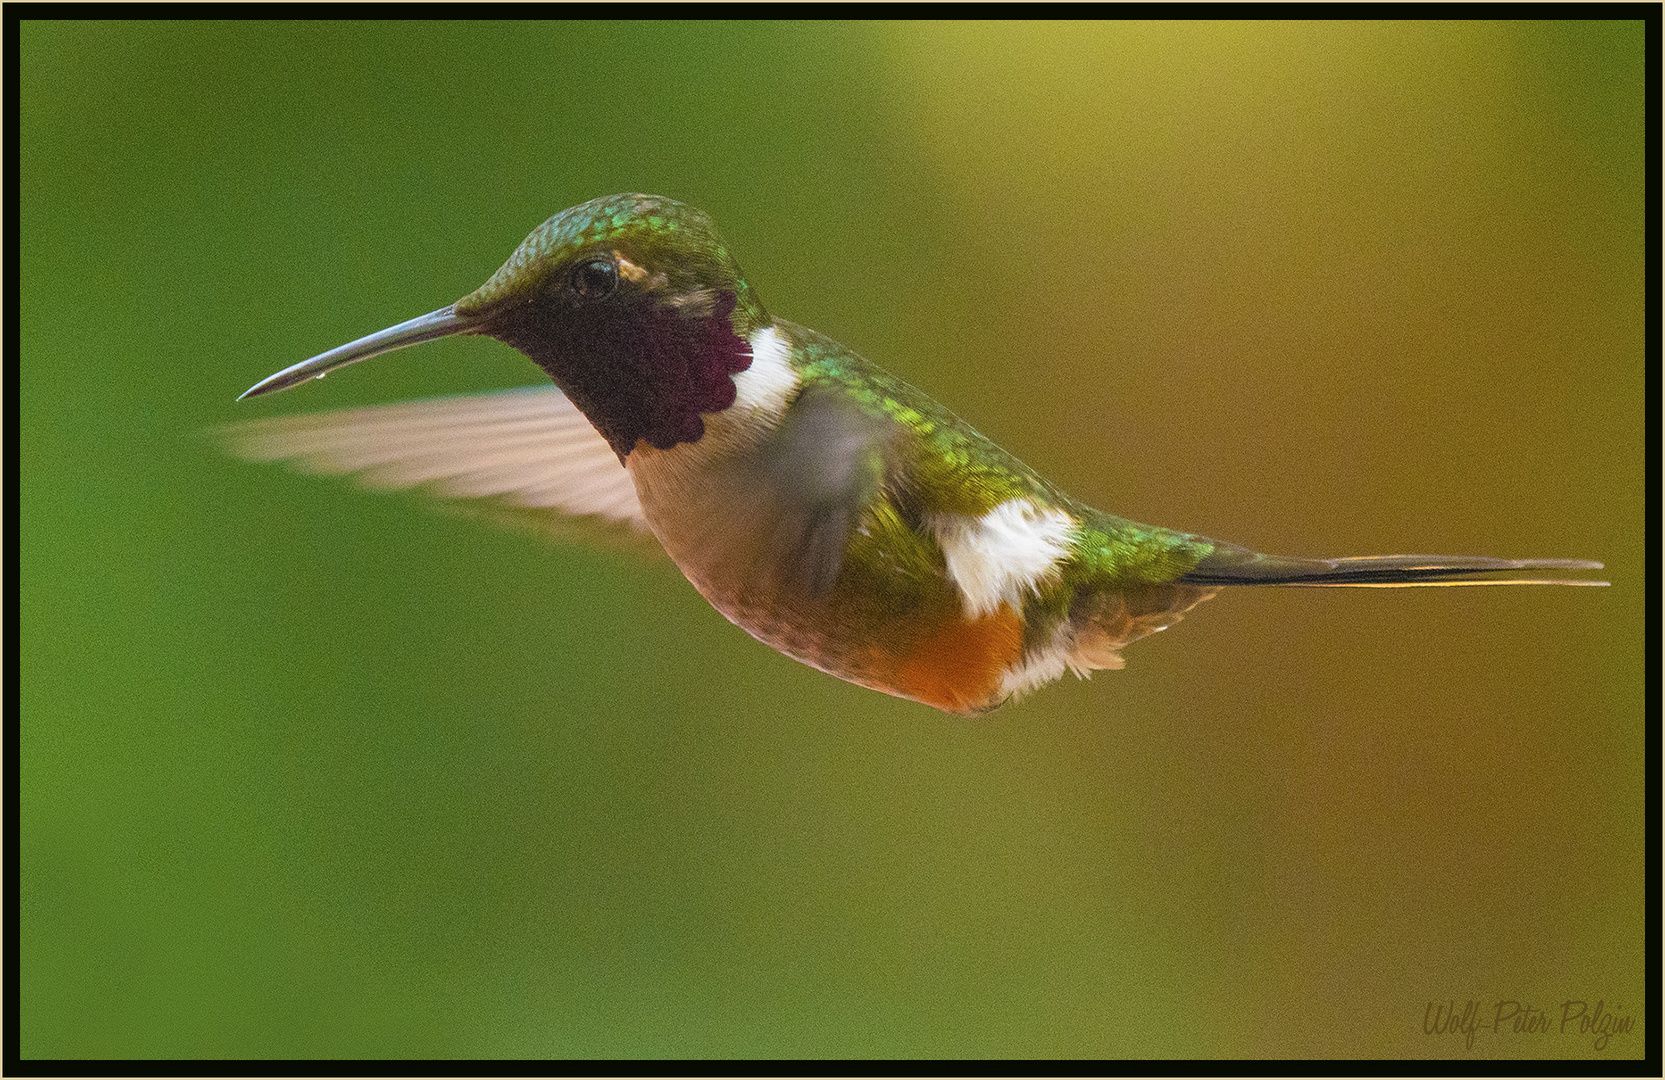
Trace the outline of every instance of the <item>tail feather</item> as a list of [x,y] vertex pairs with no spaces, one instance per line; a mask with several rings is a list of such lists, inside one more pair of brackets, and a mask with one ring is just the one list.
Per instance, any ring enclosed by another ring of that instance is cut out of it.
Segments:
[[1484,557],[1417,555],[1360,556],[1329,559],[1301,559],[1260,554],[1241,547],[1222,544],[1177,581],[1197,585],[1275,585],[1321,587],[1373,587],[1384,588],[1465,585],[1513,585],[1528,584],[1606,586],[1607,581],[1529,576],[1494,576],[1501,572],[1543,570],[1601,570],[1600,562],[1566,559],[1513,560]]

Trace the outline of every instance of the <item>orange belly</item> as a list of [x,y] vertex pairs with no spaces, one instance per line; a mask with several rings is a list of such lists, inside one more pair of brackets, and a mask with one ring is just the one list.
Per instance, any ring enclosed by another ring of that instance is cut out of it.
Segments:
[[1023,619],[1006,605],[992,615],[970,621],[957,609],[948,618],[922,619],[917,611],[902,619],[828,618],[823,610],[808,613],[785,606],[737,603],[733,597],[702,588],[707,599],[724,616],[758,640],[795,659],[847,681],[953,713],[971,715],[989,710],[1004,700],[1002,677],[1022,659]]
[[980,713],[1004,700],[999,691],[1002,675],[1021,659],[1023,620],[1004,605],[996,613],[973,621],[958,617],[938,628],[902,656],[889,681],[888,692],[920,701],[942,710],[962,714]]

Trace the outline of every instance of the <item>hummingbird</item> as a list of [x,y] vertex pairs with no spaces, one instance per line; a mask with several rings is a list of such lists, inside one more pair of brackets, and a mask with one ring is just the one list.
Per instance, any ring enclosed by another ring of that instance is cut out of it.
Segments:
[[573,206],[540,224],[483,285],[454,303],[297,363],[252,386],[241,398],[276,392],[379,354],[451,335],[490,336],[524,353],[554,385],[244,422],[227,429],[234,450],[252,459],[291,461],[314,472],[359,473],[370,486],[427,486],[455,497],[497,499],[544,515],[591,515],[650,534],[714,609],[762,643],[840,679],[956,714],[981,714],[1065,674],[1121,668],[1127,644],[1165,628],[1223,588],[1254,585],[1392,587],[1473,584],[1607,584],[1519,573],[1600,569],[1598,561],[1410,555],[1292,558],[1128,520],[1076,501],[923,392],[814,330],[772,317],[704,212],[666,197],[622,193]]

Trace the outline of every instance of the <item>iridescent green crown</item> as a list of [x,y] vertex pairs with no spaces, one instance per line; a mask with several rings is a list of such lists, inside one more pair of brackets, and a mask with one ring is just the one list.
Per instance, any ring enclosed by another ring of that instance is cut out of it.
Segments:
[[749,291],[739,277],[738,268],[718,237],[709,216],[698,209],[667,198],[645,194],[627,193],[592,200],[554,215],[532,232],[488,281],[457,304],[459,314],[475,314],[516,297],[532,296],[541,288],[547,275],[573,252],[598,244],[625,248],[647,259],[667,248],[674,248],[679,257],[667,263],[689,274],[714,273],[731,279],[742,293]]

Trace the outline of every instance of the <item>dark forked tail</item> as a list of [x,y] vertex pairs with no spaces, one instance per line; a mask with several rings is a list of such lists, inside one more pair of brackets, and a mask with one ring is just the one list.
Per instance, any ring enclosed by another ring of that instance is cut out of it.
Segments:
[[1179,583],[1216,586],[1235,585],[1274,585],[1320,587],[1373,587],[1382,588],[1466,585],[1557,585],[1606,586],[1607,581],[1496,574],[1507,572],[1541,570],[1598,570],[1603,564],[1593,561],[1561,559],[1512,560],[1483,557],[1420,555],[1362,556],[1327,559],[1304,559],[1264,555],[1234,545],[1218,544],[1214,552],[1202,559],[1191,571],[1178,579]]

